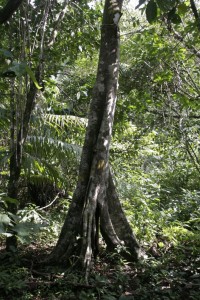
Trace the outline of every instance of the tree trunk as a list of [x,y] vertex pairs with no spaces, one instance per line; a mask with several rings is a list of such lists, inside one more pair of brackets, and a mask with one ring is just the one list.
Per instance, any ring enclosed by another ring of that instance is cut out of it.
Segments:
[[96,83],[93,92],[93,98],[90,107],[88,124],[81,160],[79,172],[79,178],[68,213],[59,238],[57,244],[50,255],[47,259],[48,263],[64,263],[72,256],[76,256],[79,263],[88,271],[91,265],[91,259],[98,254],[98,232],[100,227],[102,235],[109,249],[113,249],[120,245],[127,247],[130,253],[129,258],[136,260],[139,256],[139,246],[125,216],[119,201],[109,168],[109,150],[112,133],[113,122],[115,110],[118,81],[119,59],[119,31],[118,24],[121,14],[121,9],[123,0],[106,0],[104,9],[103,20],[101,30],[101,44]]
[[[34,108],[36,95],[37,95],[37,89],[34,83],[31,81],[29,93],[27,95],[26,106],[23,115],[23,119],[20,126],[19,130],[17,133],[16,142],[15,139],[15,121],[14,116],[15,114],[14,109],[11,109],[12,116],[11,119],[11,145],[10,149],[11,153],[10,162],[10,174],[9,178],[7,195],[11,198],[16,199],[18,198],[18,188],[20,176],[21,175],[22,157],[23,146],[27,137],[30,120],[31,114]],[[17,239],[14,233],[12,236],[6,238],[6,250],[9,251],[14,247],[15,249],[17,246]],[[10,203],[7,210],[13,214],[17,214],[17,205]],[[36,78],[39,82],[40,78],[40,72],[38,67],[36,74]],[[12,102],[15,99],[11,99]],[[13,106],[13,103],[10,104]]]
[[[35,106],[35,102],[37,95],[38,91],[36,86],[34,82],[30,80],[30,84],[28,92],[26,98],[25,108],[22,115],[19,128],[15,128],[15,120],[12,116],[11,137],[12,144],[11,142],[10,173],[8,187],[8,191],[7,193],[10,198],[18,199],[18,188],[22,165],[22,161],[23,147],[27,137],[29,128],[30,118]],[[40,84],[42,78],[44,66],[44,44],[45,30],[50,8],[50,6],[47,2],[43,14],[43,27],[41,31],[41,39],[39,47],[39,60],[38,65],[36,69],[35,74],[36,81]],[[17,239],[14,233],[12,236],[6,239],[6,248],[8,251],[17,246]],[[16,215],[17,210],[17,206],[14,204],[10,204],[8,207],[8,211]],[[16,0],[14,5],[20,4],[21,1]],[[13,111],[13,114],[17,116],[17,112]],[[8,5],[10,5],[11,1],[8,1]],[[28,89],[28,86],[25,87]],[[26,57],[23,58],[26,59]]]
[[8,0],[6,4],[0,11],[0,24],[2,24],[9,20],[10,18],[18,8],[21,4],[23,0]]

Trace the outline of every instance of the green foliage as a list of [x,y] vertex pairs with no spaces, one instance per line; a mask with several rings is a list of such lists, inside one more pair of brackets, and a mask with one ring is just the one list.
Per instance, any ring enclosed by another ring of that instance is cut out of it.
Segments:
[[163,11],[167,12],[171,10],[175,7],[176,3],[176,0],[170,0],[168,1],[161,0],[157,1],[157,4],[159,8]]
[[[5,266],[1,266],[0,269],[0,288],[1,294],[0,299],[10,298],[10,295],[17,295],[22,294],[23,289],[25,292],[27,288],[26,279],[28,274],[28,270],[25,268],[21,267],[21,268],[14,265],[12,265],[5,269]],[[2,295],[5,298],[1,298]]]
[[146,10],[146,16],[149,23],[151,23],[156,20],[157,16],[157,6],[154,0],[150,0],[147,5]]
[[0,234],[7,237],[9,236],[16,235],[20,242],[25,243],[29,243],[33,238],[43,227],[47,225],[47,221],[37,210],[33,205],[18,211],[17,214],[13,214],[7,211],[8,204],[13,204],[17,206],[20,203],[16,200],[6,196],[5,194],[1,194],[0,201]]
[[17,77],[23,76],[26,74],[28,74],[38,89],[41,89],[41,87],[39,86],[34,74],[30,67],[28,66],[26,62],[19,62],[13,61],[13,54],[9,51],[5,49],[0,49],[0,58],[2,61],[1,60],[0,76],[7,77],[19,76]]
[[[141,6],[143,4],[147,2],[145,9],[146,13],[146,17],[147,21],[151,24],[151,23],[156,21],[161,18],[165,18],[168,22],[168,24],[170,23],[177,24],[181,24],[182,22],[181,16],[186,16],[190,9],[189,2],[187,1],[182,2],[182,1],[171,0],[167,1],[163,0],[149,0],[148,2],[146,1],[140,1],[138,6],[137,7],[137,8]],[[195,19],[194,22],[195,24]]]
[[[182,293],[194,299],[198,299],[199,292],[198,287],[199,278],[198,267],[198,256],[200,248],[199,233],[194,234],[190,231],[179,226],[172,226],[165,232],[165,235],[160,234],[150,243],[144,245],[146,253],[143,259],[136,264],[130,264],[121,258],[119,249],[113,254],[103,255],[96,260],[93,271],[89,280],[89,284],[86,286],[83,280],[84,276],[82,272],[76,272],[71,269],[64,270],[57,267],[44,266],[35,262],[44,258],[47,254],[44,248],[41,250],[38,241],[23,249],[20,258],[15,252],[6,257],[6,253],[1,253],[0,258],[3,263],[0,268],[0,285],[1,297],[13,299],[34,299],[38,297],[52,299],[123,299],[127,297],[137,299],[165,299],[169,297],[176,300]],[[50,236],[50,230],[48,235],[43,235],[41,241],[46,246],[53,241],[47,240]],[[57,211],[57,221],[61,211]],[[53,216],[51,215],[45,216],[50,220]]]

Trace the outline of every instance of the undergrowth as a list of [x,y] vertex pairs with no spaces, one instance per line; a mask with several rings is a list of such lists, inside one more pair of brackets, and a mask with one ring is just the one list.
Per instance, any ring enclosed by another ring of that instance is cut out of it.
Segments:
[[188,229],[180,225],[166,226],[160,233],[159,229],[150,241],[142,243],[143,257],[138,263],[132,264],[124,260],[117,251],[111,254],[102,250],[101,254],[94,263],[89,282],[87,285],[84,280],[84,274],[73,270],[60,267],[45,266],[40,263],[51,251],[57,238],[67,207],[63,207],[63,214],[59,212],[60,220],[58,220],[58,208],[51,209],[51,213],[45,212],[45,218],[50,220],[47,226],[42,228],[42,232],[37,232],[33,237],[31,242],[20,244],[18,251],[11,254],[7,254],[3,246],[4,240],[1,240],[0,263],[0,300],[13,300],[17,299],[26,300],[30,299],[39,300],[63,299],[72,300],[78,299],[82,300],[89,299],[113,300],[117,299],[142,300],[148,299],[159,300],[171,299],[178,300],[198,300],[200,292],[200,236],[198,231]]

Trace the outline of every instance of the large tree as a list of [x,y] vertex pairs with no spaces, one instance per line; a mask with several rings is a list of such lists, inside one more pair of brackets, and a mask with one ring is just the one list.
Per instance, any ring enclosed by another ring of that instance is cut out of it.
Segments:
[[140,248],[138,243],[126,218],[120,203],[114,183],[109,165],[109,153],[117,95],[119,63],[119,27],[118,23],[120,19],[123,0],[106,0],[104,8],[101,30],[101,42],[98,67],[96,81],[93,91],[93,98],[91,102],[88,120],[88,124],[81,158],[78,181],[69,210],[58,241],[56,246],[48,258],[48,262],[66,262],[74,254],[77,258],[77,264],[81,263],[83,267],[89,270],[92,258],[98,254],[99,228],[108,249],[112,250],[119,246],[123,247],[129,259],[137,260],[139,256]]

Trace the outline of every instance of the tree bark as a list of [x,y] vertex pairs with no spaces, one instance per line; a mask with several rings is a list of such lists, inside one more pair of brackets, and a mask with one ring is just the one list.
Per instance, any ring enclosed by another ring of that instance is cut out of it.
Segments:
[[118,24],[121,14],[122,4],[123,0],[106,0],[105,2],[101,32],[101,43],[96,82],[93,92],[93,98],[90,107],[88,124],[81,160],[79,172],[79,178],[68,213],[59,238],[57,244],[50,255],[47,259],[48,263],[65,263],[72,255],[77,257],[78,266],[81,264],[87,273],[90,269],[92,258],[96,256],[98,252],[98,233],[100,225],[102,235],[109,249],[113,249],[120,245],[125,245],[128,249],[130,253],[130,257],[135,260],[139,258],[139,246],[125,216],[119,201],[109,168],[109,150],[112,133],[113,121],[114,117],[118,84],[119,58],[119,29]]
[[200,18],[196,5],[194,0],[190,0],[190,5],[194,16],[196,21],[198,30],[200,30]]
[[9,20],[10,18],[19,7],[23,1],[24,0],[8,0],[6,4],[0,11],[0,24],[2,24]]
[[[23,146],[27,137],[30,120],[31,114],[34,108],[35,104],[35,99],[37,95],[37,89],[34,83],[31,81],[30,86],[29,94],[28,92],[27,97],[25,108],[23,115],[23,119],[20,126],[18,133],[17,132],[16,143],[15,140],[14,133],[15,121],[12,117],[11,126],[11,139],[12,143],[10,151],[11,151],[10,164],[9,163],[10,172],[7,195],[11,198],[16,199],[18,198],[18,189],[19,181],[21,173],[22,161]],[[12,236],[6,238],[6,250],[9,251],[17,247],[17,239],[14,233]],[[17,214],[17,205],[10,203],[7,210],[13,214]],[[39,83],[40,79],[40,73],[39,68],[36,72],[36,79]]]

